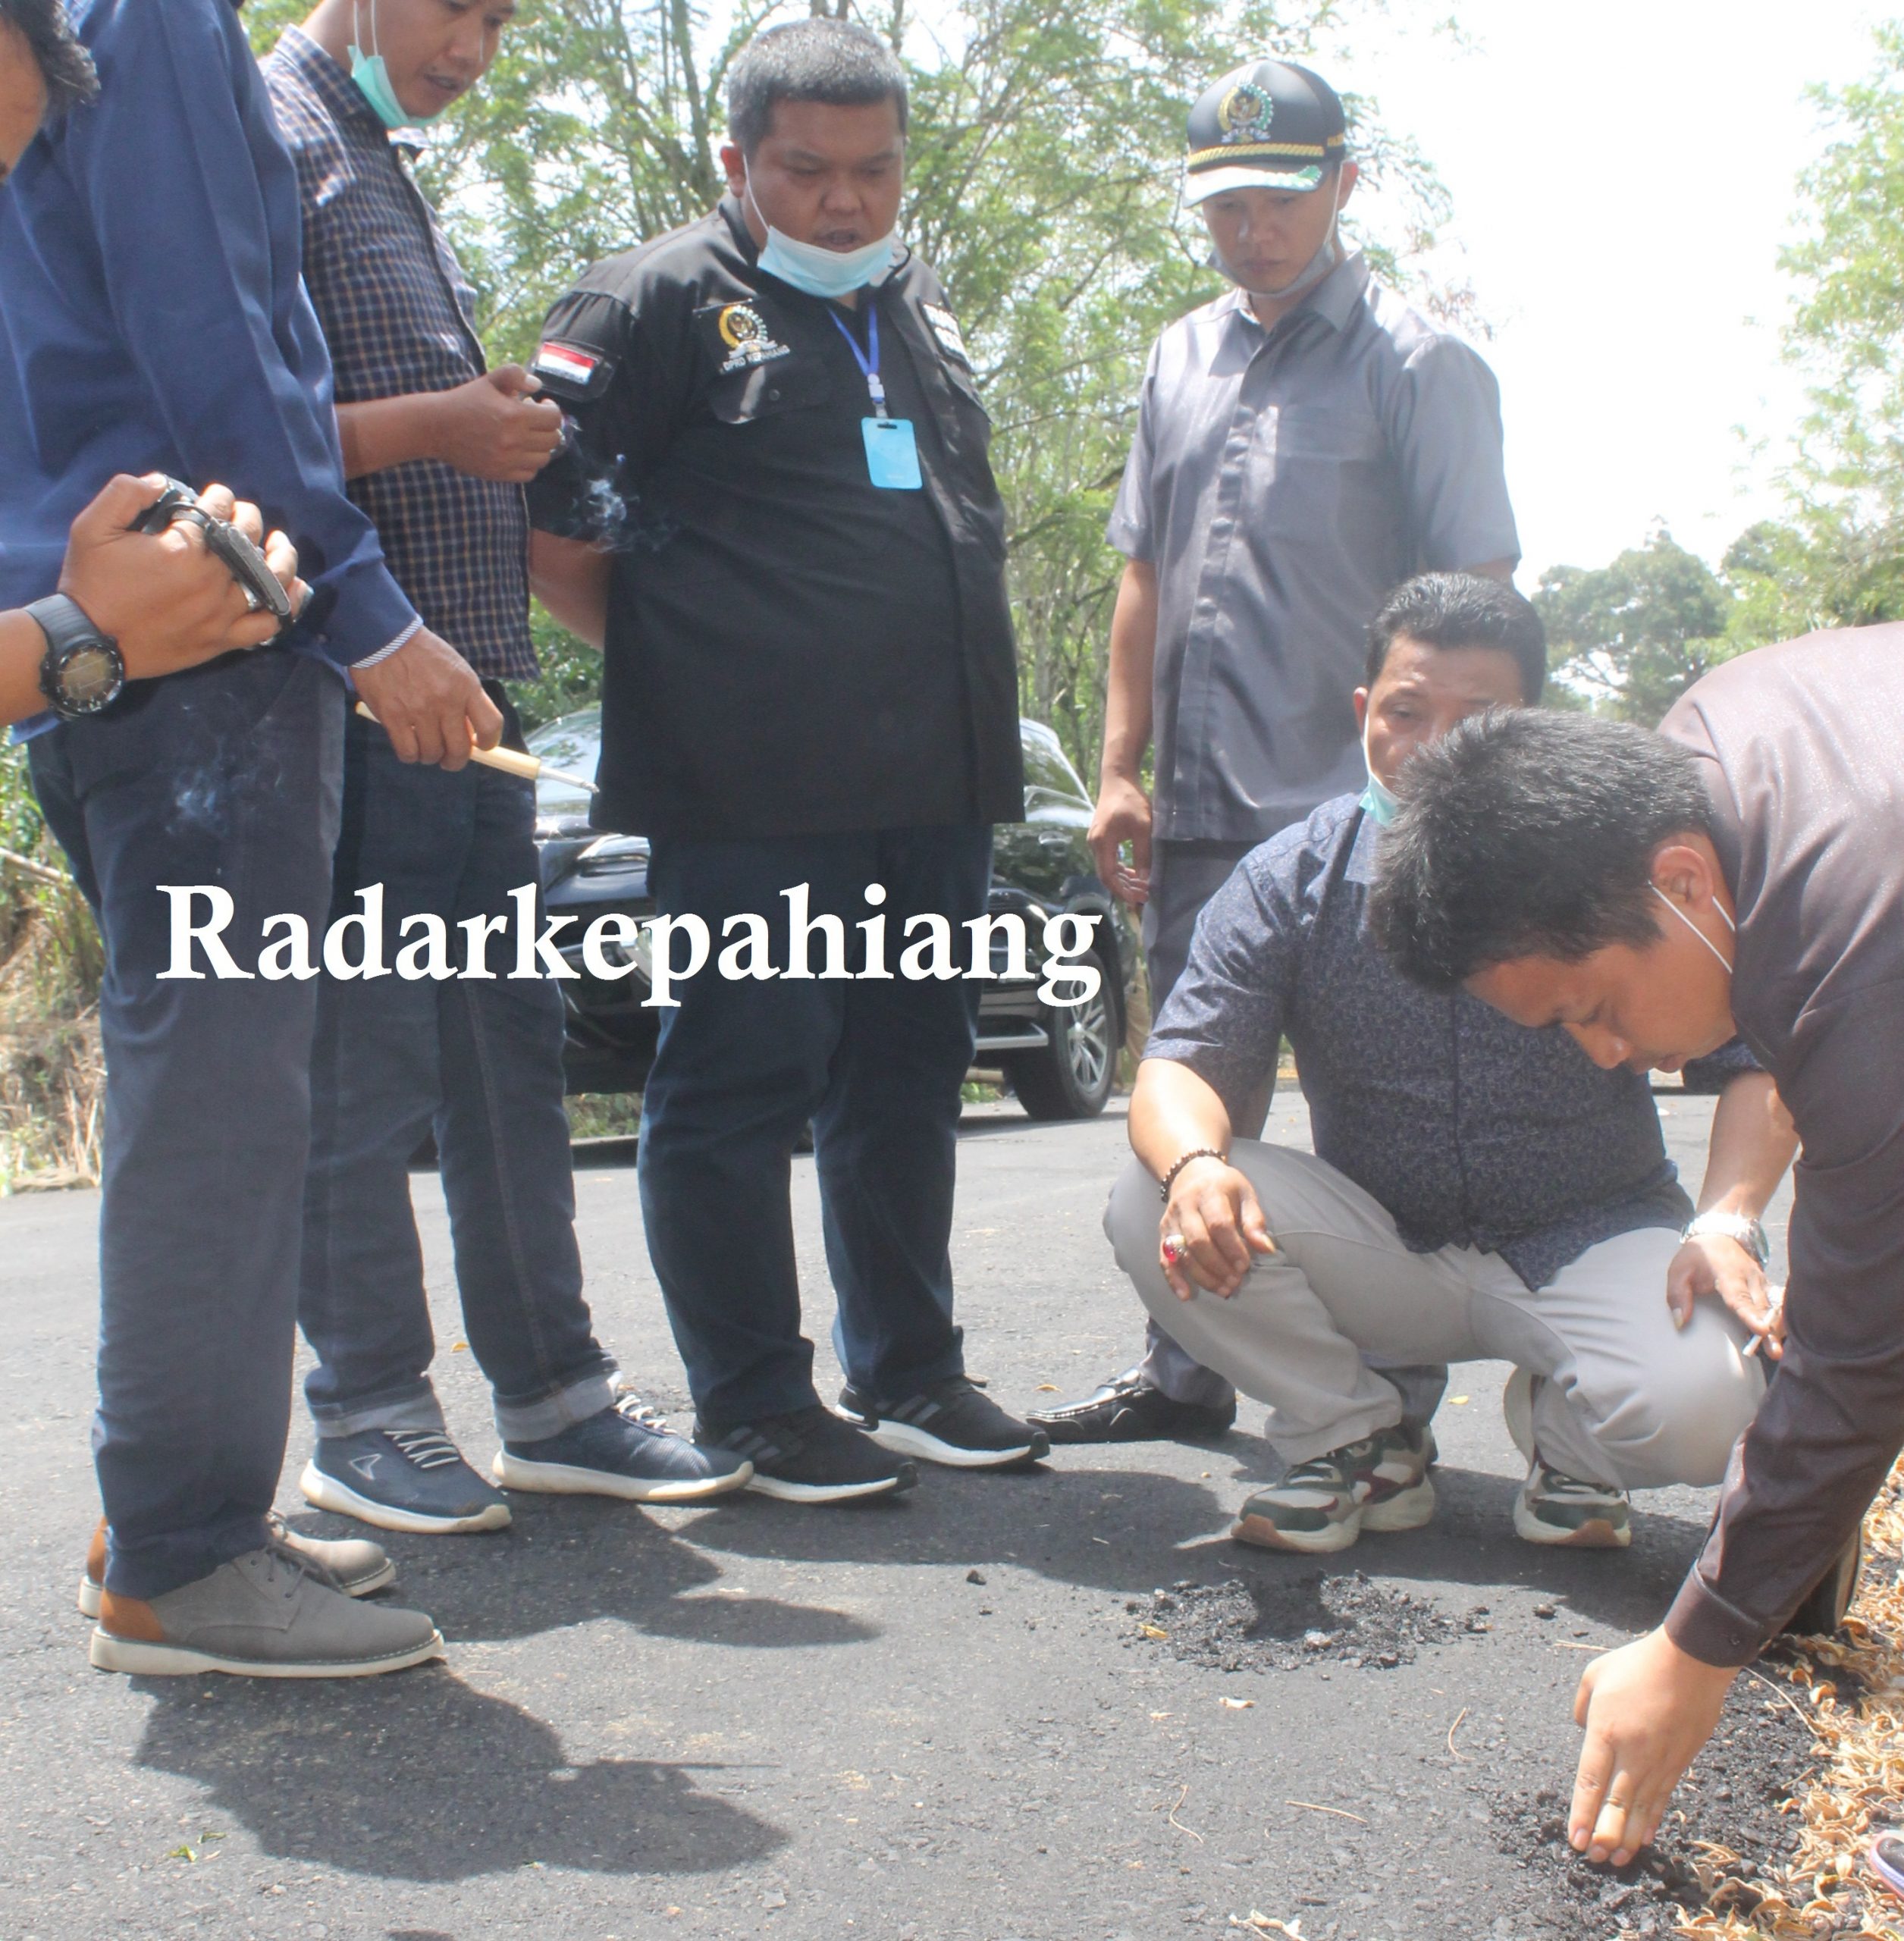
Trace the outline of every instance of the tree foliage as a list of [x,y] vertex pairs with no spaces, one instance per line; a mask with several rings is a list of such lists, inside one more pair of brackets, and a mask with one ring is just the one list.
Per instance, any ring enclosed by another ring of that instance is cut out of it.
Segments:
[[1624,551],[1605,567],[1590,570],[1560,565],[1544,573],[1533,599],[1548,631],[1550,666],[1560,685],[1622,718],[1655,725],[1688,686],[1733,651],[1726,638],[1733,600],[1730,590],[1705,563],[1674,541],[1664,525],[1655,525],[1642,546]]
[[[1090,773],[1100,730],[1106,634],[1120,563],[1102,535],[1125,453],[1146,352],[1162,325],[1217,292],[1200,223],[1178,208],[1178,174],[1187,105],[1211,79],[1256,50],[1300,57],[1348,17],[1344,0],[958,0],[921,15],[904,0],[871,0],[854,13],[902,52],[913,93],[904,233],[943,277],[972,353],[995,428],[994,461],[1006,502],[1027,710],[1053,723]],[[790,10],[745,0],[718,25],[691,0],[544,0],[524,8],[484,85],[452,112],[422,171],[483,298],[481,327],[493,356],[521,357],[532,347],[544,309],[588,263],[701,215],[725,189],[716,165],[729,67],[751,33]],[[1385,133],[1371,104],[1350,100],[1355,141],[1385,212],[1383,266],[1429,247],[1446,209],[1440,186],[1419,155]],[[253,24],[257,41],[274,39],[289,8],[267,0]],[[581,666],[556,643],[557,686],[572,691]]]

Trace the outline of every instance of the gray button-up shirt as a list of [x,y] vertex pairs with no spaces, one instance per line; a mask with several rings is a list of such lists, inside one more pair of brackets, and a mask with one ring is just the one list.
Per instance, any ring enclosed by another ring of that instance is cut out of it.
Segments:
[[[1539,1289],[1590,1246],[1640,1227],[1678,1227],[1692,1210],[1666,1152],[1647,1079],[1629,1069],[1600,1070],[1561,1027],[1527,1030],[1466,993],[1432,994],[1406,981],[1376,947],[1365,927],[1379,831],[1353,797],[1343,797],[1250,852],[1203,911],[1187,967],[1162,1007],[1145,1055],[1185,1064],[1212,1085],[1234,1117],[1265,1093],[1285,1035],[1295,1052],[1317,1155],[1370,1193],[1394,1218],[1404,1244],[1419,1252],[1463,1245],[1499,1254],[1531,1289]],[[1756,1065],[1736,1040],[1687,1069],[1689,1086],[1714,1090]]]
[[1157,568],[1159,599],[1154,700],[1156,836],[1162,840],[1259,841],[1366,779],[1349,697],[1362,676],[1366,626],[1391,588],[1413,573],[1517,560],[1520,546],[1504,481],[1498,386],[1479,356],[1374,282],[1360,254],[1351,255],[1298,307],[1266,331],[1235,290],[1169,327],[1153,348],[1135,437],[1108,532],[1114,547]]

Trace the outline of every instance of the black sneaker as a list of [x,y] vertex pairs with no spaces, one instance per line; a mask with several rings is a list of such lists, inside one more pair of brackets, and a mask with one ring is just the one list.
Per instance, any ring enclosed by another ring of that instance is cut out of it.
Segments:
[[434,1533],[479,1532],[507,1527],[511,1519],[507,1499],[470,1467],[450,1438],[438,1430],[372,1430],[344,1438],[320,1438],[300,1480],[300,1491],[315,1506],[389,1530]]
[[1044,1431],[1012,1418],[968,1378],[961,1375],[938,1383],[904,1403],[882,1404],[850,1385],[841,1391],[839,1408],[844,1418],[890,1450],[943,1465],[967,1469],[1003,1467],[1037,1460],[1049,1453],[1049,1439]]
[[697,1421],[694,1440],[703,1446],[723,1450],[754,1466],[748,1488],[785,1500],[808,1503],[840,1502],[901,1493],[915,1487],[917,1472],[911,1462],[896,1461],[869,1438],[817,1403],[809,1407],[716,1432]]
[[1046,1431],[1052,1443],[1103,1443],[1159,1440],[1195,1440],[1222,1437],[1233,1427],[1237,1412],[1234,1394],[1223,1406],[1179,1403],[1140,1378],[1134,1370],[1106,1382],[1087,1398],[1029,1414],[1028,1422]]

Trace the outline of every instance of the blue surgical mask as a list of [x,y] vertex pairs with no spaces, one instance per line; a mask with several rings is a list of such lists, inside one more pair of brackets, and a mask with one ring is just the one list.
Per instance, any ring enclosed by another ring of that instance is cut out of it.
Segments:
[[890,275],[900,246],[896,229],[886,237],[855,250],[841,252],[796,240],[770,225],[758,259],[759,268],[797,289],[821,299],[839,299],[866,287],[877,287]]
[[1385,827],[1392,823],[1401,805],[1392,792],[1375,776],[1368,760],[1367,735],[1365,729],[1363,745],[1368,781],[1359,801],[1377,825]]
[[[384,58],[379,52],[367,54],[354,42],[348,47],[352,79],[372,108],[388,130],[427,126],[441,116],[419,116],[407,111],[399,101],[389,77]],[[374,49],[376,39],[375,0],[370,0],[371,38]]]

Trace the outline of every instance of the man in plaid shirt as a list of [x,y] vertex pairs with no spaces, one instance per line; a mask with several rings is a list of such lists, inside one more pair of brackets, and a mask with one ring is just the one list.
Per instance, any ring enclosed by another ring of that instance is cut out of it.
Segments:
[[[632,1401],[617,1403],[614,1365],[595,1340],[582,1293],[563,1094],[562,1002],[547,980],[323,979],[312,1065],[312,1116],[300,1320],[319,1361],[306,1385],[319,1439],[301,1486],[314,1504],[389,1529],[440,1532],[496,1529],[510,1521],[507,1499],[466,1462],[450,1438],[428,1372],[434,1350],[406,1163],[434,1126],[468,1338],[492,1388],[501,1442],[493,1474],[510,1488],[603,1494],[638,1500],[692,1500],[744,1485],[748,1465],[658,1430]],[[519,747],[520,727],[500,682],[537,671],[528,621],[526,482],[546,463],[560,437],[560,412],[519,366],[488,370],[472,318],[474,295],[392,132],[432,121],[478,80],[494,56],[514,0],[325,0],[265,62],[265,74],[297,169],[304,221],[304,278],[334,361],[339,428],[351,495],[375,525],[393,574],[430,626],[461,649],[506,719],[505,739]],[[362,910],[359,892],[382,884],[391,923],[427,913],[447,926],[510,914],[510,891],[538,879],[531,785],[478,767],[452,774],[415,765],[381,726],[353,716],[347,730],[343,831],[336,858],[333,917]]]

